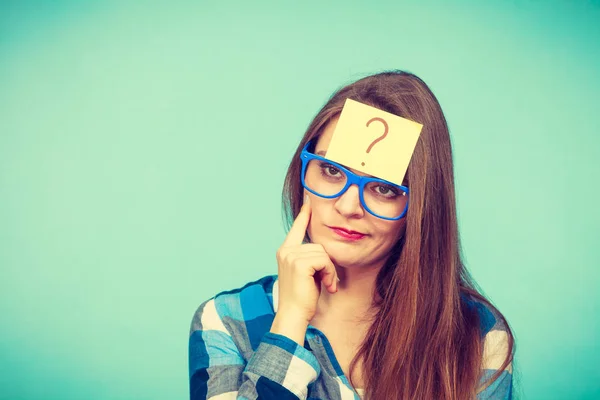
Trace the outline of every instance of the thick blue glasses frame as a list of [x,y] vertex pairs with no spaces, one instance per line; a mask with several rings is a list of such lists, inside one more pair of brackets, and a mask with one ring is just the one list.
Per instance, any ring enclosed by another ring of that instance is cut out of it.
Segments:
[[[376,214],[367,207],[364,200],[364,187],[371,182],[377,182],[399,188],[405,192],[407,197],[409,197],[409,190],[408,187],[395,184],[381,179],[357,175],[341,165],[318,155],[309,152],[308,149],[312,141],[311,139],[304,147],[300,155],[302,163],[301,181],[304,188],[305,188],[310,192],[322,198],[335,198],[341,196],[352,184],[356,184],[359,189],[359,198],[362,206],[371,214],[379,218],[387,220],[398,220],[404,217],[408,208],[409,198],[403,211],[399,217],[393,218],[386,217]],[[335,195],[328,196],[320,194],[310,189],[305,183],[305,175],[307,166],[309,161],[315,159],[320,160],[330,164],[345,173],[347,177],[347,181],[344,187]]]

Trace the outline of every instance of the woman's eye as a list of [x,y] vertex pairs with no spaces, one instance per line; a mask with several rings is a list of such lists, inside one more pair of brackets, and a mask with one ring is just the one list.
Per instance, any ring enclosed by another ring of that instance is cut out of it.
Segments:
[[330,164],[322,164],[321,167],[327,175],[334,176],[340,173],[339,169]]
[[378,193],[387,197],[394,197],[399,195],[397,194],[399,194],[397,190],[391,187],[383,185],[378,185],[377,187],[377,191]]

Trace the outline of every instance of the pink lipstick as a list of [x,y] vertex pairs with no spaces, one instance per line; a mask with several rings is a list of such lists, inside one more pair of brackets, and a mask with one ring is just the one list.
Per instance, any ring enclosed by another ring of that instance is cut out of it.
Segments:
[[366,236],[366,235],[359,232],[354,231],[339,227],[330,227],[330,228],[337,236],[349,241],[354,241],[359,240]]

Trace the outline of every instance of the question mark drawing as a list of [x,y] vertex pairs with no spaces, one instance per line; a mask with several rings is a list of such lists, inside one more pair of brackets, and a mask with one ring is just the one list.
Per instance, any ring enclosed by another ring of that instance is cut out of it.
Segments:
[[[370,127],[369,126],[373,121],[377,121],[381,122],[384,126],[385,129],[383,135],[375,139],[369,146],[366,151],[366,153],[369,153],[375,144],[382,140],[387,136],[388,132],[388,126],[387,122],[383,119],[379,117],[375,117],[371,119],[366,123],[366,127]],[[365,164],[363,161],[361,164],[363,167]]]

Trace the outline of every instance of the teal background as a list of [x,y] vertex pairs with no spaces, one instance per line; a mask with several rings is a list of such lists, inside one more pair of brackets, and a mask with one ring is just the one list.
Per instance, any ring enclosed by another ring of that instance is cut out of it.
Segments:
[[280,198],[285,169],[309,121],[336,88],[368,74],[391,68],[413,71],[430,85],[446,113],[453,139],[460,227],[467,264],[480,286],[511,322],[518,344],[515,383],[522,399],[600,399],[600,302],[598,182],[600,77],[600,5],[598,1],[304,2],[302,6],[282,3],[229,2],[1,1],[0,12],[0,399],[172,399],[188,397],[187,342],[189,325],[196,307],[209,296],[277,271],[274,253],[284,238]]

